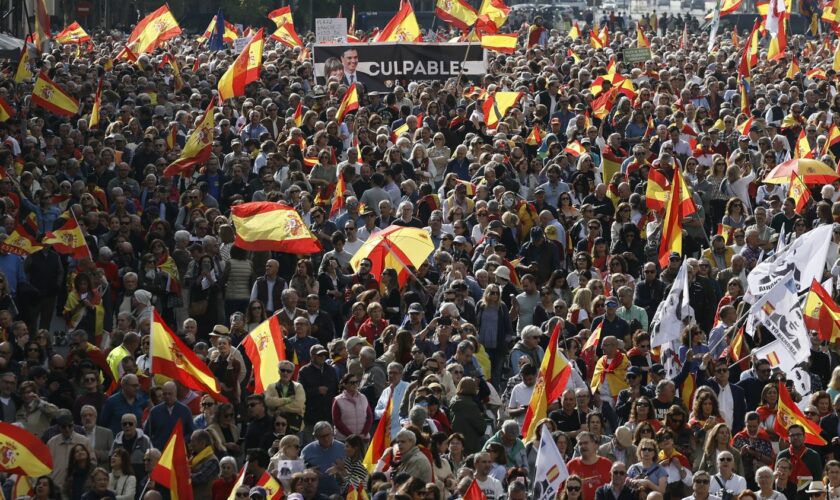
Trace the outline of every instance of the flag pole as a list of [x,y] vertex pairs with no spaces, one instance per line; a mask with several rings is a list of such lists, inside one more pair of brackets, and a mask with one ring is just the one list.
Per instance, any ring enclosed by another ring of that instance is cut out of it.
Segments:
[[475,27],[474,25],[467,34],[467,39],[468,45],[465,51],[464,59],[463,60],[461,66],[455,86],[455,91],[458,92],[458,87],[462,78],[464,71],[464,66],[466,63],[472,43],[471,35],[475,33]]

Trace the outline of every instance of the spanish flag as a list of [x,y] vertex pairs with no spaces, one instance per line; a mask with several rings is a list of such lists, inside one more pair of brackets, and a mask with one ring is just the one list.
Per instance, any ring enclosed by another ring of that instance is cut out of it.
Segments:
[[88,126],[90,129],[94,129],[98,127],[100,122],[101,116],[101,100],[103,83],[103,79],[101,77],[98,84],[92,109],[91,109]]
[[568,36],[571,40],[577,40],[579,39],[581,35],[581,31],[577,21],[574,21],[571,27],[570,28]]
[[795,172],[792,172],[789,187],[788,197],[793,198],[796,204],[795,211],[800,214],[807,204],[811,196],[810,191],[807,186]]
[[166,131],[165,140],[167,151],[173,151],[177,145],[178,130],[177,126],[171,126],[167,132]]
[[637,38],[637,48],[650,48],[650,42],[641,27],[640,23],[637,22],[636,30]]
[[359,97],[356,83],[353,83],[346,91],[341,101],[335,117],[336,122],[343,123],[346,114],[355,111],[359,109]]
[[365,489],[364,484],[360,483],[354,487],[351,482],[348,486],[348,488],[345,496],[345,500],[368,500],[369,498]]
[[166,53],[162,61],[162,65],[168,64],[172,70],[174,88],[176,92],[184,88],[185,85],[183,80],[179,66],[175,57],[171,53]]
[[497,33],[507,19],[511,9],[505,4],[503,0],[483,0],[479,9],[476,24],[477,30],[483,33],[490,34]]
[[4,422],[0,422],[0,446],[3,450],[3,460],[0,464],[0,471],[12,474],[18,474],[23,476],[36,477],[49,474],[53,471],[53,462],[50,451],[44,442],[24,429]]
[[589,39],[591,47],[595,49],[603,49],[604,45],[600,37],[598,32],[592,28],[589,33]]
[[56,41],[61,44],[82,44],[91,41],[90,35],[82,28],[78,22],[74,22],[69,25],[62,31],[55,36]]
[[229,495],[226,500],[236,500],[236,492],[239,487],[243,485],[244,481],[245,473],[248,465],[246,462],[242,467],[232,488]]
[[666,203],[666,209],[662,227],[662,234],[659,251],[659,262],[663,269],[668,265],[670,253],[674,252],[682,254],[682,220],[684,216],[679,202],[682,196],[682,192],[687,189],[683,184],[679,169],[675,169],[674,175],[669,197]]
[[577,140],[570,142],[565,148],[564,152],[568,153],[575,158],[579,157],[580,155],[585,153],[586,151],[583,145]]
[[489,129],[495,129],[500,121],[503,120],[508,111],[525,95],[521,92],[508,92],[496,92],[487,98],[482,105],[482,111],[484,115],[484,121]]
[[125,45],[121,50],[115,57],[116,60],[125,60],[129,62],[136,63],[138,60],[138,56],[130,49],[128,45]]
[[342,173],[339,169],[337,177],[338,178],[334,193],[334,199],[331,206],[329,214],[329,219],[334,219],[345,206],[345,199],[346,183]]
[[515,53],[517,46],[518,36],[515,32],[510,34],[483,35],[481,39],[481,46],[486,49],[502,53],[511,54]]
[[602,330],[603,322],[593,331],[592,331],[581,349],[581,352],[584,352],[588,350],[596,349],[600,342],[602,334]]
[[250,83],[259,79],[263,48],[264,44],[264,30],[260,29],[219,80],[218,85],[219,96],[222,102],[233,97],[241,96],[245,94],[245,87]]
[[194,166],[206,162],[210,155],[214,136],[214,100],[211,101],[200,122],[187,139],[179,157],[164,170],[164,176],[167,177],[184,173]]
[[255,486],[266,488],[267,495],[266,500],[280,500],[284,497],[285,493],[281,483],[266,471],[265,471],[258,481],[256,482]]
[[716,234],[723,236],[725,244],[729,245],[733,235],[733,228],[734,227],[720,223],[717,226]]
[[750,129],[753,123],[753,118],[750,116],[749,118],[740,124],[736,126],[736,128],[740,134],[741,135],[748,135]]
[[21,55],[18,62],[14,77],[15,83],[20,83],[27,79],[31,79],[33,75],[29,67],[30,61],[29,51],[26,43],[21,50]]
[[549,341],[548,348],[543,358],[539,369],[538,376],[522,425],[523,441],[529,442],[537,438],[536,432],[538,423],[547,416],[547,408],[552,402],[557,401],[564,391],[571,374],[571,365],[559,348],[560,323],[559,321],[553,330]]
[[43,50],[43,45],[46,40],[52,38],[51,31],[51,23],[49,14],[46,7],[45,0],[35,0],[35,35],[34,42],[39,51]]
[[37,239],[38,229],[37,219],[33,211],[27,217],[23,223],[18,223],[15,228],[0,245],[0,251],[21,256],[26,256],[39,251],[45,247]]
[[469,181],[466,181],[461,179],[457,179],[457,183],[460,184],[464,185],[466,188],[466,192],[467,196],[474,196],[476,193],[476,185]]
[[36,79],[31,99],[32,103],[56,115],[69,117],[78,113],[79,109],[79,102],[67,93],[51,80],[50,80],[45,73],[41,72]]
[[801,71],[797,58],[794,56],[791,61],[787,72],[785,78],[788,79],[795,79],[796,75],[798,75]]
[[181,34],[181,30],[174,16],[169,9],[168,5],[165,4],[158,9],[147,16],[138,23],[128,38],[127,45],[131,47],[134,53],[146,53],[155,50],[160,44]]
[[820,435],[822,430],[818,424],[806,418],[802,411],[793,400],[784,383],[780,381],[778,385],[779,398],[778,398],[776,419],[774,425],[774,430],[779,436],[782,439],[788,440],[788,429],[790,425],[797,424],[801,425],[805,431],[805,443],[820,446],[824,446],[828,444]]
[[796,142],[794,150],[794,159],[805,158],[813,158],[813,152],[810,148],[806,133],[804,128],[801,130]]
[[574,61],[575,63],[579,63],[581,61],[581,57],[577,54],[570,48],[568,49],[567,50],[567,56],[571,57]]
[[34,488],[28,477],[24,475],[17,475],[13,485],[10,497],[12,499],[17,499],[25,496],[30,497],[34,497]]
[[74,259],[79,260],[92,257],[83,233],[79,226],[74,213],[71,211],[71,217],[67,219],[63,226],[53,231],[48,231],[45,235],[42,242],[44,244],[51,244],[58,253],[72,256]]
[[303,47],[303,43],[296,32],[293,24],[287,23],[274,31],[270,38],[279,42],[289,48]]
[[286,359],[284,336],[278,317],[273,315],[251,331],[241,343],[248,357],[252,361],[255,386],[254,392],[258,394],[264,393],[267,387],[277,382],[279,378],[277,367],[279,362]]
[[778,24],[778,33],[773,37],[771,39],[768,47],[767,58],[770,61],[782,59],[786,54],[787,38],[786,34],[787,26],[787,21],[783,18]]
[[218,401],[228,401],[220,392],[219,385],[214,376],[205,363],[179,338],[174,334],[164,322],[156,310],[153,313],[151,356],[151,372],[158,376],[162,376],[174,380],[191,389],[209,394]]
[[184,434],[182,421],[177,418],[177,422],[170,436],[157,464],[150,474],[150,479],[169,489],[172,500],[193,500],[193,493],[191,479],[191,473]]
[[813,80],[827,80],[827,75],[824,69],[820,68],[814,68],[806,73],[806,77],[807,77]]
[[277,9],[273,11],[268,14],[268,18],[274,22],[278,28],[288,23],[294,24],[290,6],[286,6]]
[[538,126],[535,125],[529,134],[525,141],[527,145],[534,146],[539,146],[542,142],[543,139]]
[[824,155],[827,154],[829,149],[840,142],[840,129],[834,124],[832,124],[829,129],[828,134],[828,140],[826,141],[824,149],[822,154]]
[[374,472],[378,461],[390,446],[391,442],[391,431],[393,404],[393,392],[389,399],[384,412],[378,423],[374,433],[372,436],[362,463],[367,469],[369,473]]
[[4,99],[0,97],[0,122],[4,122],[8,120],[13,117],[16,113],[15,109],[11,107],[11,105]]
[[738,363],[742,370],[747,368],[746,365],[749,361],[746,359],[750,352],[745,339],[745,325],[742,325],[732,340],[729,352],[732,361]]
[[818,281],[814,280],[808,294],[803,309],[803,316],[806,326],[810,329],[819,332],[820,339],[833,342],[840,338],[840,309],[830,294]]
[[409,0],[402,0],[400,8],[394,17],[389,22],[376,38],[375,42],[422,42],[422,35],[413,9]]
[[[720,17],[730,14],[734,12],[741,6],[742,0],[723,0],[720,9]],[[714,16],[714,9],[705,15],[705,20],[712,20]],[[735,31],[733,29],[733,34]]]
[[473,7],[463,0],[437,0],[435,8],[435,15],[441,19],[464,32],[468,31],[476,22],[478,15],[476,11]]
[[319,253],[322,249],[321,245],[308,229],[298,213],[291,206],[270,202],[251,202],[234,206],[231,210],[231,216],[236,229],[236,238],[235,245],[246,250],[255,251],[274,251],[298,254]]
[[303,113],[303,108],[302,101],[300,101],[297,106],[292,118],[294,121],[296,127],[300,127],[302,125]]
[[[232,42],[240,37],[234,25],[225,20],[225,26],[223,40],[226,43],[234,43]],[[214,15],[205,31],[198,39],[202,43],[210,39],[216,29],[217,19],[218,15]]]

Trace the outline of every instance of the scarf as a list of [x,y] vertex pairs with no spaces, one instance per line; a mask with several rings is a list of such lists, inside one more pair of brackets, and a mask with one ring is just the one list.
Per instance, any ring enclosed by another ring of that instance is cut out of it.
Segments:
[[795,453],[792,447],[789,447],[789,457],[791,464],[791,474],[789,477],[789,482],[792,483],[798,487],[799,479],[801,477],[812,477],[812,474],[810,470],[802,460],[802,458],[807,451],[807,447],[803,447],[803,449],[799,454]]
[[214,455],[213,449],[211,446],[207,446],[202,450],[191,458],[189,464],[191,469],[195,469],[200,463]]

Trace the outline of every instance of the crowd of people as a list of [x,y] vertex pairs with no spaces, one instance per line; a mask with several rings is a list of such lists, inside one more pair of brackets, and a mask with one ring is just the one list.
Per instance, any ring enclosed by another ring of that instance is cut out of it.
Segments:
[[[651,58],[643,63],[623,64],[623,49],[636,46],[635,22],[606,15],[610,38],[604,49],[591,48],[584,19],[580,38],[550,27],[528,48],[526,22],[515,54],[492,54],[482,80],[402,81],[388,93],[360,91],[360,107],[337,124],[335,111],[348,85],[336,78],[318,82],[303,50],[268,41],[260,78],[241,96],[216,104],[212,155],[192,173],[177,177],[163,175],[214,98],[217,80],[236,56],[185,34],[133,62],[110,59],[122,49],[126,34],[94,32],[92,50],[55,44],[33,63],[82,104],[76,117],[62,118],[31,104],[32,81],[0,80],[0,95],[16,113],[0,125],[0,214],[3,240],[26,224],[42,235],[77,219],[92,258],[71,258],[50,245],[25,257],[0,246],[0,417],[43,439],[52,453],[53,473],[37,478],[6,477],[4,494],[47,500],[170,500],[171,493],[149,477],[178,421],[188,443],[194,498],[277,500],[260,482],[267,474],[280,482],[288,500],[338,498],[363,489],[371,499],[473,499],[473,482],[488,500],[535,498],[538,439],[525,441],[523,426],[552,332],[559,331],[561,350],[572,366],[568,384],[537,426],[549,430],[570,472],[558,495],[562,499],[840,499],[840,360],[834,346],[811,331],[810,394],[788,387],[828,444],[805,444],[805,428],[792,424],[780,438],[775,424],[782,373],[756,357],[734,366],[726,341],[749,308],[744,299],[748,274],[766,254],[822,225],[834,225],[824,276],[832,274],[840,243],[840,183],[809,185],[813,197],[803,209],[788,197],[788,186],[762,182],[773,167],[791,158],[803,130],[807,152],[836,170],[838,146],[828,138],[840,106],[830,44],[791,32],[785,58],[768,62],[763,41],[745,104],[735,76],[743,48],[721,32],[709,53],[708,30],[682,30],[687,18],[652,15],[640,21],[651,43]],[[324,250],[312,255],[247,251],[236,246],[230,208],[254,200],[293,206]],[[152,372],[150,352],[153,309],[214,374],[227,401],[219,401]],[[402,282],[393,268],[373,276],[369,260],[351,268],[351,258],[371,235],[392,225],[426,229],[436,250]],[[694,320],[682,330],[682,380],[669,380],[658,349],[651,349],[650,323],[685,261]],[[651,171],[669,178],[680,168],[698,210],[682,221],[683,251],[658,264],[664,211],[649,208],[646,192]],[[288,358],[277,365],[278,380],[258,394],[243,338],[274,314],[283,328]],[[622,94],[602,119],[593,115],[593,80],[606,74],[609,61],[633,84],[635,97]],[[523,96],[492,130],[487,127],[479,95],[503,90],[523,91]],[[363,463],[373,433],[384,424],[391,445],[367,467]],[[340,175],[345,182],[344,208],[331,216],[330,195]],[[100,78],[103,86],[100,126],[87,127]],[[773,335],[763,331],[745,338],[752,348],[770,342]],[[165,53],[179,60],[184,87],[177,84]],[[606,160],[622,164],[612,179],[602,177]],[[802,70],[787,76],[794,53]],[[300,102],[304,113],[298,127],[293,116]],[[696,383],[693,391],[681,382],[688,373]],[[805,75],[819,67],[826,79]],[[535,127],[543,139],[529,145]],[[19,63],[7,62],[7,78]]]

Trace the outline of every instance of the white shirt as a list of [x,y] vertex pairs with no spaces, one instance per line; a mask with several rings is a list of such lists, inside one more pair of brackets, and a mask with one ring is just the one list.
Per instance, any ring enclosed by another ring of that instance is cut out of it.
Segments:
[[733,424],[734,402],[730,385],[728,383],[725,387],[721,387],[718,395],[719,407],[719,411],[724,420],[731,429]]
[[345,242],[345,251],[353,255],[359,250],[364,243],[364,241],[358,238],[354,242],[350,242],[349,240]]
[[[714,494],[724,489],[737,493],[741,492],[747,488],[747,484],[745,478],[734,473],[733,472],[729,480],[725,480],[721,474],[712,475],[710,483],[710,493]],[[725,486],[722,488],[720,482]]]
[[488,476],[484,481],[476,480],[480,489],[482,490],[488,500],[497,500],[502,498],[505,492],[500,481],[493,477],[488,475]]
[[[513,387],[509,403],[507,408],[518,408],[522,406],[527,406],[531,400],[531,396],[534,390],[534,386],[527,387],[524,382],[520,382]],[[525,414],[523,413],[515,418],[520,425],[523,426]]]

